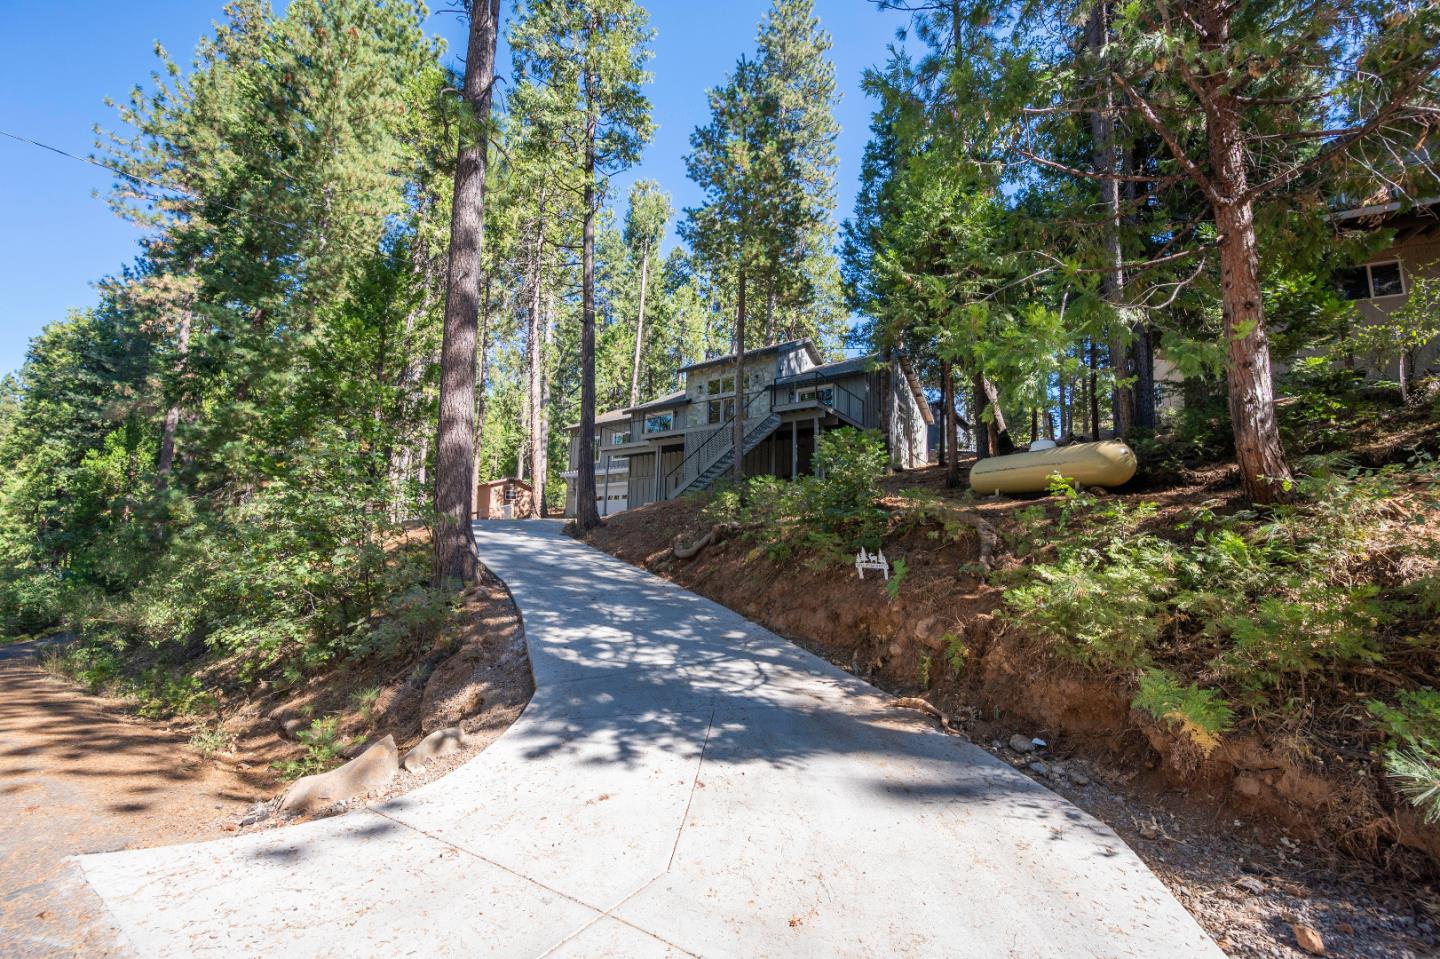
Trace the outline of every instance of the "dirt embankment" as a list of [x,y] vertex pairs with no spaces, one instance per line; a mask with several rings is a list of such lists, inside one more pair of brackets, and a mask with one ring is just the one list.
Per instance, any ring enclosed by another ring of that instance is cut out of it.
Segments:
[[160,721],[136,717],[129,702],[90,693],[61,677],[44,662],[57,648],[39,642],[0,647],[0,838],[0,954],[25,959],[36,957],[124,955],[103,907],[66,856],[208,839],[283,824],[279,816],[256,817],[257,810],[271,811],[287,784],[275,765],[303,758],[309,750],[295,736],[315,718],[335,718],[340,740],[375,740],[392,733],[402,752],[432,730],[459,725],[467,732],[464,749],[427,763],[419,775],[403,770],[385,787],[317,812],[325,816],[407,791],[445,774],[487,747],[518,717],[534,691],[519,613],[501,583],[487,573],[465,595],[446,629],[390,661],[335,668],[290,685],[233,686],[233,664],[215,663],[203,674],[219,696],[219,712]]
[[[798,560],[775,564],[741,535],[722,540],[687,560],[674,559],[672,543],[693,543],[709,526],[696,499],[640,507],[610,519],[587,538],[595,546],[704,594],[895,694],[923,696],[964,728],[971,738],[1027,771],[1034,756],[1018,756],[1004,745],[1016,731],[1045,740],[1043,779],[1148,849],[1152,865],[1220,940],[1248,921],[1259,929],[1235,955],[1300,955],[1278,944],[1291,936],[1263,928],[1296,911],[1295,897],[1277,899],[1270,911],[1237,921],[1197,875],[1212,875],[1218,857],[1227,869],[1313,875],[1304,897],[1315,910],[1325,900],[1341,909],[1396,894],[1440,905],[1440,899],[1413,879],[1440,869],[1440,834],[1404,807],[1376,815],[1378,788],[1366,762],[1318,764],[1254,733],[1235,731],[1207,758],[1181,736],[1131,707],[1133,677],[1115,677],[1080,667],[1007,622],[1001,612],[1002,590],[987,583],[976,565],[978,536],[949,541],[916,527],[890,534],[883,547],[891,561],[903,558],[908,570],[892,600],[878,574],[859,579],[853,566],[813,568]],[[1405,922],[1431,924],[1430,913],[1395,916],[1374,905],[1386,918],[1371,924],[1395,934],[1354,949],[1350,955],[1420,955],[1432,936],[1404,937]],[[1187,487],[1134,495],[1158,503],[1162,513],[1229,494],[1228,473],[1195,476]],[[966,505],[998,529],[1002,565],[1015,523],[1009,515],[1027,502],[988,500]],[[1092,789],[1079,789],[1055,767],[1080,767],[1120,797],[1100,801]],[[1195,825],[1186,847],[1159,852],[1147,840],[1181,834],[1180,820]],[[893,478],[891,488],[943,486],[939,470]],[[1366,924],[1352,916],[1335,924],[1352,931]]]

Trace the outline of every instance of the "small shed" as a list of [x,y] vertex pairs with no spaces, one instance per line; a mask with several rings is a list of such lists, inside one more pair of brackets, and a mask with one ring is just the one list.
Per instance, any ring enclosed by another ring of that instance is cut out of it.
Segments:
[[529,516],[532,508],[533,490],[529,483],[512,477],[477,483],[475,503],[475,516],[479,519],[506,519]]

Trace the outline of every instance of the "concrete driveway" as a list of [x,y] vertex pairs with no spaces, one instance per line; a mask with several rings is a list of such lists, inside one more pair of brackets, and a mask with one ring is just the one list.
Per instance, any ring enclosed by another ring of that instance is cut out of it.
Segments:
[[362,812],[228,841],[83,857],[83,870],[140,956],[626,956],[1218,957],[1222,954],[1124,843],[1107,827],[982,751],[885,706],[878,691],[718,605],[563,536],[554,522],[490,522],[478,528],[481,558],[510,585],[523,616],[538,692],[518,722],[480,757],[422,790]]

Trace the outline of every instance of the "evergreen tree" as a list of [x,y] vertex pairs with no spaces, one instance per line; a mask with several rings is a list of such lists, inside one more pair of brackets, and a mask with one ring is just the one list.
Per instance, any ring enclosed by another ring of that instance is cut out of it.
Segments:
[[637,161],[641,148],[651,135],[650,105],[640,88],[649,78],[645,68],[651,36],[645,11],[633,0],[531,0],[510,37],[519,77],[533,84],[540,94],[536,122],[549,131],[553,143],[578,158],[582,199],[582,290],[580,356],[581,379],[577,524],[586,531],[600,523],[595,505],[594,436],[596,409],[595,374],[595,225],[607,177]]
[[475,488],[475,431],[477,330],[481,308],[481,278],[487,145],[495,72],[495,52],[498,38],[500,0],[471,0],[465,75],[462,96],[467,108],[454,180],[442,349],[435,492],[436,516],[433,583],[469,582],[475,575],[474,539],[470,524]]

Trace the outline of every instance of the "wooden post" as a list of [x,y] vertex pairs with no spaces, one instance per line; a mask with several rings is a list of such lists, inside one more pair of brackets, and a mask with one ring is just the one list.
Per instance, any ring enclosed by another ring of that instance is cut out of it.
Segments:
[[791,425],[792,443],[791,472],[789,477],[792,481],[798,477],[798,421],[792,421]]
[[812,439],[812,475],[818,475],[816,460],[816,453],[818,450],[818,436],[820,428],[820,419],[818,414],[813,418]]
[[[608,504],[609,500],[608,493],[610,481],[610,457],[608,454],[602,457],[602,468],[605,474],[602,493],[603,497],[600,513],[603,516],[608,514]],[[601,435],[603,440],[604,435],[603,430]]]
[[663,447],[657,446],[655,453],[655,490],[654,501],[659,502],[663,498],[663,481],[661,473],[661,466]]

